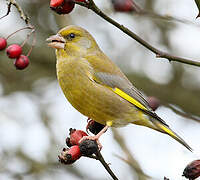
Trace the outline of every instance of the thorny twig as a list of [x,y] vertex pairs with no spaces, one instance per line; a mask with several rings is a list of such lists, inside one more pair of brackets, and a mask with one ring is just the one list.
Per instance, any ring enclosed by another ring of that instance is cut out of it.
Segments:
[[184,58],[172,55],[166,52],[160,50],[156,48],[149,43],[133,32],[126,27],[120,24],[111,18],[109,17],[100,10],[96,5],[93,0],[88,0],[88,2],[77,2],[74,0],[76,4],[80,4],[79,5],[87,8],[90,9],[105,20],[113,25],[135,40],[142,45],[151,51],[155,54],[157,58],[165,58],[169,60],[170,61],[174,61],[182,63],[196,66],[200,67],[200,62],[191,60],[189,59]]
[[118,180],[118,179],[111,169],[110,168],[109,166],[104,159],[100,152],[101,151],[97,151],[96,156],[101,163],[107,171],[111,176],[113,179],[114,180]]
[[99,150],[94,154],[89,156],[84,156],[86,157],[100,161],[102,165],[103,165],[106,170],[110,175],[113,179],[114,180],[118,180],[117,176],[116,176],[109,166],[108,162],[107,164]]

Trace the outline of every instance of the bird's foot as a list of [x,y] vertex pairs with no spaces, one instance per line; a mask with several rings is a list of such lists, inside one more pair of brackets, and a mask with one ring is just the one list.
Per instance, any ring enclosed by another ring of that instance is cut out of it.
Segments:
[[100,151],[102,148],[102,146],[100,142],[99,141],[99,137],[100,139],[101,135],[105,133],[109,127],[110,126],[104,126],[106,127],[102,127],[104,128],[100,130],[102,131],[98,132],[99,133],[94,136],[85,136],[80,139],[79,143],[85,140],[87,140],[87,139],[96,141]]

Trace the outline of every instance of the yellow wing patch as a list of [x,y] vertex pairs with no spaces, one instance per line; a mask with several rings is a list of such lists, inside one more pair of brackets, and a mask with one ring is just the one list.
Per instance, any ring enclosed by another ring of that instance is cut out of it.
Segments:
[[108,121],[107,120],[106,125],[110,127],[111,125],[112,127],[113,122],[112,121]]
[[173,137],[178,138],[176,134],[171,130],[163,125],[159,123],[157,123],[157,127],[158,125],[162,130],[168,134]]
[[139,108],[143,110],[149,110],[147,108],[135,99],[124,92],[118,88],[114,88],[114,90],[112,87],[112,91],[114,92],[124,99],[128,101]]

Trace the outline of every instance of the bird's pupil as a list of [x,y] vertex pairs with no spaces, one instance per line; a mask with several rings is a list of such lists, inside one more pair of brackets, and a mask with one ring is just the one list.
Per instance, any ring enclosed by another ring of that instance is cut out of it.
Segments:
[[70,36],[71,38],[75,38],[75,34],[73,33],[71,33]]

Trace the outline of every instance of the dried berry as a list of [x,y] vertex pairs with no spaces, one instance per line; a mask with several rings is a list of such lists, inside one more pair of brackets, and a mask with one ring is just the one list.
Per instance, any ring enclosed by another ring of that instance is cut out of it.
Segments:
[[193,180],[199,177],[200,175],[200,160],[197,160],[193,161],[189,164],[188,164],[184,170],[183,175],[184,176],[190,180]]
[[81,130],[78,130],[70,128],[70,144],[73,145],[78,145],[80,140],[83,138],[81,137],[88,136],[87,133]]
[[70,142],[70,138],[68,136],[66,139],[66,145],[69,147],[73,146],[72,145]]
[[22,51],[22,49],[20,45],[16,44],[13,44],[9,46],[8,47],[6,50],[6,52],[9,58],[17,58],[21,55]]
[[61,1],[59,0],[60,1],[51,0],[50,4],[50,8],[54,11],[59,14],[67,14],[71,12],[74,8],[75,4],[72,0],[62,0],[64,1],[60,4]]
[[87,128],[86,126],[86,130],[88,130],[94,134],[96,135],[97,134],[102,130],[105,126],[93,120],[90,120],[88,123]]
[[0,37],[0,50],[2,50],[6,48],[7,44],[7,42],[5,38]]
[[24,69],[29,65],[29,61],[28,57],[24,55],[20,55],[15,61],[14,64],[16,68],[20,70]]
[[81,154],[85,156],[89,156],[97,152],[98,150],[98,146],[96,141],[92,140],[85,140],[81,142],[79,146],[80,148]]

